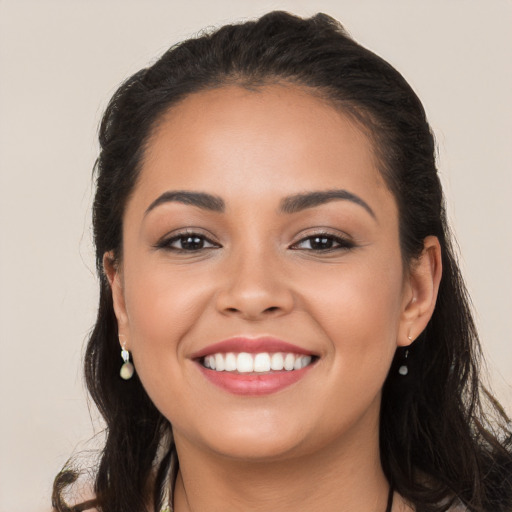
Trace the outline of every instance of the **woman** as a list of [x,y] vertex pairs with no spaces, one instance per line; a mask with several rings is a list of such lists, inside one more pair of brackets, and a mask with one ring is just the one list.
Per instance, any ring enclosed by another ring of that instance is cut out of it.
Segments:
[[[435,146],[421,103],[401,75],[383,60],[354,42],[333,19],[321,14],[306,20],[275,11],[254,22],[230,26],[173,47],[154,65],[137,73],[120,87],[109,104],[101,126],[94,227],[101,286],[98,318],[85,355],[87,387],[107,422],[107,438],[95,480],[95,499],[74,509],[96,508],[102,512],[156,510],[192,511],[273,510],[441,511],[445,510],[512,511],[512,434],[509,419],[479,382],[479,343],[464,288],[452,251],[435,160]],[[55,480],[54,508],[69,511],[60,496],[77,475],[66,468]]]

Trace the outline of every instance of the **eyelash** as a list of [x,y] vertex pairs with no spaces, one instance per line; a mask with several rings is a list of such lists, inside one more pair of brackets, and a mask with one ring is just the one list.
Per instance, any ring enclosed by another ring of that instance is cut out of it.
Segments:
[[[299,248],[294,248],[300,244],[309,241],[310,248],[303,250],[315,252],[328,253],[336,251],[353,249],[355,245],[352,241],[344,237],[326,232],[318,232],[302,238],[291,246],[292,250],[302,250]],[[318,249],[311,247],[313,239],[317,243],[328,243],[335,244],[338,246]]]
[[[207,250],[216,248],[220,248],[220,244],[215,243],[203,234],[191,231],[186,231],[177,234],[169,238],[164,239],[157,243],[156,248],[169,250],[174,252],[181,253],[189,253],[197,252],[201,250]],[[204,245],[205,242],[212,245],[208,247],[201,247],[194,249],[189,249],[174,247],[172,245],[173,243],[181,241],[187,240],[194,239],[198,240],[200,244]]]
[[[328,253],[343,250],[349,250],[354,248],[355,244],[347,238],[342,237],[326,232],[320,232],[309,235],[303,238],[291,245],[290,250],[302,250],[320,253]],[[157,244],[155,248],[169,250],[178,253],[186,253],[190,254],[196,252],[213,249],[222,247],[218,243],[214,242],[203,234],[195,232],[190,232],[186,231],[175,235],[170,238],[164,239]],[[195,239],[196,243],[203,246],[193,249],[188,249],[181,247],[173,247],[172,244],[179,242],[183,243],[187,239]],[[331,247],[313,249],[315,243],[331,244]],[[310,248],[302,249],[296,246],[309,241]],[[211,244],[207,247],[204,247],[204,243]]]

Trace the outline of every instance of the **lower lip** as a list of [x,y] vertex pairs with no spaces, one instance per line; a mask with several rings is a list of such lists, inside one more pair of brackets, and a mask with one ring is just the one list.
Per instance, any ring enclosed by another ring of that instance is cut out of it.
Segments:
[[265,395],[275,393],[295,383],[304,377],[309,370],[314,366],[314,362],[306,367],[299,370],[285,371],[280,371],[258,374],[242,374],[223,371],[219,372],[206,368],[199,363],[197,364],[205,377],[212,383],[220,388],[233,394],[251,396]]

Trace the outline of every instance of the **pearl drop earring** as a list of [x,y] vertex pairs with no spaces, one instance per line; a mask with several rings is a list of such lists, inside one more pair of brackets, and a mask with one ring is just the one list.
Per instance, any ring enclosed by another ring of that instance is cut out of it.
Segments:
[[[404,360],[403,364],[399,367],[398,372],[401,376],[407,376],[409,372],[407,364],[408,354],[409,356],[409,352],[408,348],[405,352],[404,356]],[[412,342],[412,338],[409,334],[408,338],[410,342]]]
[[[124,362],[120,370],[120,376],[125,380],[131,379],[134,373],[134,367],[130,360],[130,354],[128,350],[126,350],[125,345],[127,344],[123,340],[121,343],[122,350],[121,351],[121,356]],[[120,339],[121,342],[121,336]]]

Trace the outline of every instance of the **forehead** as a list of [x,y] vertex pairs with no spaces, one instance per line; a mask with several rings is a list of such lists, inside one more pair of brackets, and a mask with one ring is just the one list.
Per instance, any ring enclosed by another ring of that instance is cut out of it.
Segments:
[[240,200],[250,200],[257,196],[288,195],[299,191],[341,188],[360,193],[366,189],[370,193],[387,189],[377,166],[372,142],[354,120],[331,103],[303,88],[289,85],[270,85],[251,90],[237,86],[229,86],[192,94],[166,112],[155,128],[147,144],[137,187],[143,195],[146,203],[166,189],[206,191],[220,195],[230,194]]

